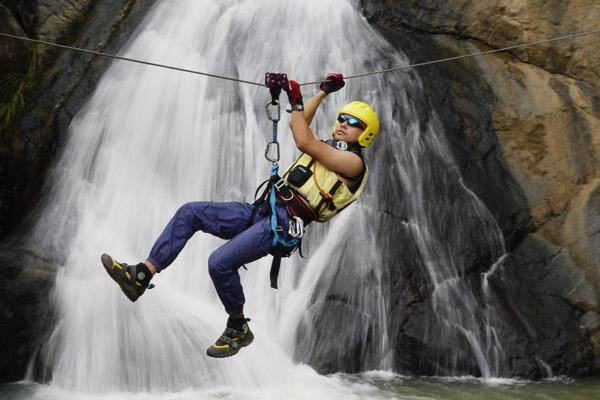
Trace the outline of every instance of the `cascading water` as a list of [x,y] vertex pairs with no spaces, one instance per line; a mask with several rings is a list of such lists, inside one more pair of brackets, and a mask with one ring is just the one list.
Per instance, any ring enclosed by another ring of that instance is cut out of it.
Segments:
[[[172,266],[155,278],[156,288],[131,304],[103,271],[98,257],[105,251],[126,262],[136,262],[146,256],[154,240],[180,204],[191,200],[247,201],[270,167],[261,155],[270,126],[263,112],[269,93],[263,88],[124,63],[115,63],[106,73],[84,109],[73,119],[54,189],[31,241],[63,264],[56,282],[57,325],[43,350],[53,386],[79,392],[204,390],[213,395],[242,391],[246,397],[337,398],[351,389],[294,362],[327,358],[336,367],[348,358],[348,348],[338,346],[353,343],[351,371],[395,368],[390,319],[389,289],[385,281],[389,267],[380,256],[382,240],[373,222],[381,218],[380,196],[394,194],[384,189],[391,175],[403,196],[408,236],[414,241],[431,286],[432,315],[426,328],[427,340],[438,341],[447,352],[439,355],[450,371],[466,351],[485,377],[501,373],[502,354],[492,312],[464,281],[465,255],[477,242],[493,262],[504,253],[501,237],[491,215],[463,184],[444,143],[442,129],[433,122],[423,127],[411,97],[422,90],[414,75],[395,73],[349,81],[345,90],[331,96],[320,108],[312,128],[327,137],[335,110],[351,99],[362,99],[373,104],[384,126],[380,141],[366,152],[372,176],[365,197],[326,226],[311,225],[306,249],[310,259],[284,259],[279,292],[268,288],[269,258],[255,263],[241,273],[247,299],[246,314],[251,316],[256,342],[232,359],[215,360],[205,357],[205,349],[221,332],[226,318],[206,271],[207,257],[222,241],[198,232]],[[290,2],[235,0],[159,1],[122,54],[260,82],[265,71],[285,71],[293,79],[304,81],[323,76],[327,71],[359,72],[406,63],[367,23],[347,0]],[[281,134],[283,166],[294,159],[295,148],[286,127]],[[333,305],[339,320],[318,319],[323,310]],[[306,99],[314,89],[304,89]],[[387,157],[376,157],[385,150]]]

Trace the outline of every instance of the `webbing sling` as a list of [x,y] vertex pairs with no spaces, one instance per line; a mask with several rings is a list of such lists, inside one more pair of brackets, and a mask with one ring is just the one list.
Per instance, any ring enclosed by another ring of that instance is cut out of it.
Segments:
[[[277,289],[277,279],[281,263],[281,258],[290,249],[294,249],[299,243],[299,238],[293,238],[289,240],[284,239],[279,233],[281,227],[278,223],[276,208],[276,191],[278,182],[283,182],[279,175],[279,157],[280,159],[279,145],[277,137],[277,125],[280,118],[279,96],[284,85],[288,85],[287,74],[265,73],[265,85],[269,88],[271,95],[271,100],[266,106],[267,117],[273,124],[273,132],[272,141],[268,143],[265,152],[265,158],[272,162],[269,189],[270,217],[271,229],[273,233],[273,238],[271,247],[273,248],[273,260],[270,272],[271,287]],[[271,114],[270,106],[276,106],[276,115]],[[276,150],[275,155],[270,156],[270,151],[273,146]]]

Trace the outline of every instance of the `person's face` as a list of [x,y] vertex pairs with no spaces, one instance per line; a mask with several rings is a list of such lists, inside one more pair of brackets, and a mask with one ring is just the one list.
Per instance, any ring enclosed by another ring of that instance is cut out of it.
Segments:
[[363,123],[355,117],[345,114],[340,114],[337,119],[339,123],[337,127],[334,132],[334,138],[348,143],[353,143],[357,141],[360,134],[364,131],[365,127]]

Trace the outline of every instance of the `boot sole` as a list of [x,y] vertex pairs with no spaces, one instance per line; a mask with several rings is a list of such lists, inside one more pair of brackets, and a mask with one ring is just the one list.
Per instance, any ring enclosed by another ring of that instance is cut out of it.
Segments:
[[113,260],[108,254],[102,254],[101,259],[102,263],[106,271],[113,280],[118,284],[122,291],[130,301],[135,302],[140,296],[131,286],[124,283],[118,273],[114,271],[113,264]]
[[243,342],[239,342],[239,347],[236,349],[231,350],[220,354],[210,354],[209,351],[212,347],[212,346],[208,349],[207,350],[207,354],[209,357],[216,358],[225,358],[233,356],[237,354],[242,348],[247,346],[251,344],[252,343],[254,339],[254,335],[252,333],[251,336]]

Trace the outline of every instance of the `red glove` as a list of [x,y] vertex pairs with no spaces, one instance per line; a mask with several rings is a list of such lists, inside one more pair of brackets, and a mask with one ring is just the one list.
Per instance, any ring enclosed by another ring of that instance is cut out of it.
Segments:
[[327,81],[320,83],[319,88],[327,94],[334,92],[339,90],[345,86],[344,78],[342,73],[329,73],[326,77]]
[[289,87],[283,87],[283,90],[287,93],[290,104],[293,107],[297,105],[303,105],[302,95],[300,90],[300,86],[297,82],[293,80],[289,80]]

